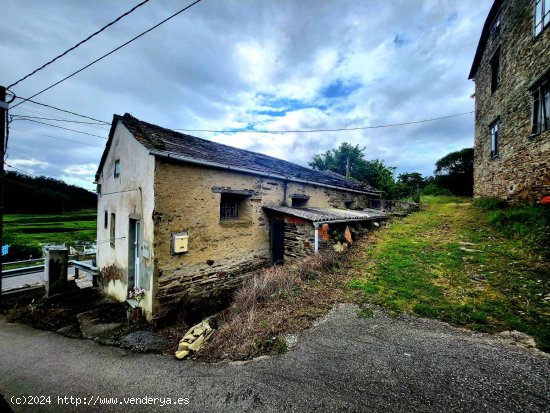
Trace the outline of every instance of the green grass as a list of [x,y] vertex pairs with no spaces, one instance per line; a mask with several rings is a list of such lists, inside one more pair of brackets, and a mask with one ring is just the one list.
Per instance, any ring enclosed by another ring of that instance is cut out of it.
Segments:
[[19,259],[37,258],[41,255],[42,245],[53,244],[58,245],[77,246],[95,242],[96,236],[96,210],[87,210],[57,215],[38,215],[16,214],[5,216],[4,231],[4,244],[10,244],[10,254],[4,259],[8,261]]
[[367,250],[362,253],[362,260],[355,262],[354,269],[357,275],[349,287],[363,291],[365,301],[383,305],[394,314],[405,312],[438,319],[480,331],[493,332],[508,330],[518,330],[534,336],[539,347],[550,352],[550,301],[545,300],[549,295],[550,281],[548,275],[549,262],[529,240],[521,237],[509,237],[492,227],[488,219],[488,213],[472,205],[470,199],[451,197],[422,197],[423,209],[399,221],[395,221],[386,229],[375,234],[375,243]]

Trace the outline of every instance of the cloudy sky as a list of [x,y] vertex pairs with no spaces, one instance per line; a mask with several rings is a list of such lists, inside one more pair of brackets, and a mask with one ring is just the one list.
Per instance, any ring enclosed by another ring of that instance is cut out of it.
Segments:
[[[349,128],[409,122],[473,111],[473,83],[467,79],[480,32],[492,0],[204,0],[192,8],[100,62],[35,98],[35,100],[110,122],[113,114],[129,113],[146,121],[170,128],[243,131],[238,133],[192,132],[195,136],[263,153],[306,165],[313,155],[347,142],[364,146],[369,159],[378,158],[401,171],[418,171],[429,176],[437,159],[454,150],[473,145],[473,115],[465,115],[437,121],[403,126],[338,132],[269,134],[248,132],[252,130],[303,130]],[[2,3],[0,26],[0,84],[11,84],[137,4],[138,0],[21,0]],[[54,177],[91,189],[94,175],[108,135],[108,126],[63,122],[55,119],[86,120],[26,102],[10,112],[16,119],[11,124],[7,164],[26,172]],[[28,97],[57,81],[169,16],[187,3],[182,0],[152,0],[64,58],[10,89],[18,96]],[[35,122],[47,123],[84,132],[78,133]]]

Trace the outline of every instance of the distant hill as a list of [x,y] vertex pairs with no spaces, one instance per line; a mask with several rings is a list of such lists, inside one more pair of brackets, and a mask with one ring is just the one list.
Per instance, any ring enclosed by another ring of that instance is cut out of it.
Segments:
[[85,209],[96,208],[97,204],[97,195],[85,189],[52,178],[44,177],[32,177],[14,172],[8,171],[5,176],[4,183],[4,213],[9,214],[27,213],[40,214],[54,214]]

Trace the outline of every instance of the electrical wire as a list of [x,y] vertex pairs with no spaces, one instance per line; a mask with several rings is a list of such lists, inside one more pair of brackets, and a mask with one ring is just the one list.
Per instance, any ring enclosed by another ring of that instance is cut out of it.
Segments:
[[25,102],[29,102],[38,105],[50,108],[59,111],[77,116],[88,119],[92,120],[108,125],[112,124],[111,123],[106,121],[101,120],[64,109],[51,105],[43,103],[33,100],[30,98],[17,97],[18,99],[22,99],[23,101],[12,107],[12,109],[21,104]]
[[59,122],[75,123],[79,124],[88,125],[100,125],[105,126],[107,125],[103,125],[96,122],[81,121],[66,119],[57,118],[43,117],[39,117],[35,116],[25,115],[14,114],[13,116],[17,118],[18,119],[32,119],[47,120]]
[[27,121],[36,123],[53,127],[61,129],[78,133],[96,137],[107,140],[108,138],[99,135],[93,134],[86,132],[73,129],[47,123],[31,119],[25,119],[27,118],[23,119],[14,119],[14,121],[17,120]]
[[14,169],[24,174],[28,175],[32,177],[40,177],[37,175],[19,168],[13,166],[5,162],[3,163],[10,168]]
[[21,129],[13,128],[11,128],[12,130],[25,133],[46,137],[54,139],[66,141],[76,143],[83,145],[91,146],[100,148],[104,148],[104,146],[100,145],[96,145],[89,143],[73,140],[65,138],[57,137],[49,135],[43,134],[38,133]]
[[180,10],[143,32],[124,43],[107,53],[98,58],[74,72],[49,86],[34,94],[30,98],[26,99],[12,107],[14,108],[18,106],[24,102],[29,100],[39,95],[52,88],[65,81],[86,69],[96,63],[112,54],[158,27],[173,18],[192,7],[203,0],[195,0],[194,2]]
[[198,129],[171,129],[175,131],[196,132],[225,133],[223,134],[236,133],[269,133],[273,134],[296,133],[306,133],[329,132],[349,131],[360,130],[375,129],[392,127],[423,123],[445,119],[467,115],[475,113],[472,111],[456,114],[433,118],[416,121],[370,126],[366,126],[346,128],[324,129],[298,130],[243,130],[220,130]]
[[145,0],[135,6],[131,9],[90,35],[86,38],[64,52],[49,61],[36,69],[22,78],[11,84],[8,88],[14,87],[16,85],[30,77],[54,62],[77,48],[105,30],[109,27],[116,23],[120,20],[148,2],[150,0]]

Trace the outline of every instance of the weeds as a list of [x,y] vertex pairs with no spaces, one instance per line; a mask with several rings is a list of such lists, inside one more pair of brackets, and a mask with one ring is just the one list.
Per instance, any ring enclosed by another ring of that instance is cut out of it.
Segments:
[[342,271],[344,256],[328,251],[316,257],[311,256],[304,259],[269,268],[250,278],[235,292],[233,304],[220,316],[221,320],[219,328],[214,336],[201,350],[199,357],[210,361],[222,359],[247,359],[263,354],[277,354],[286,351],[287,345],[283,335],[301,330],[310,326],[314,320],[326,314],[335,303],[346,300],[346,292],[345,285],[348,280],[346,272]]

